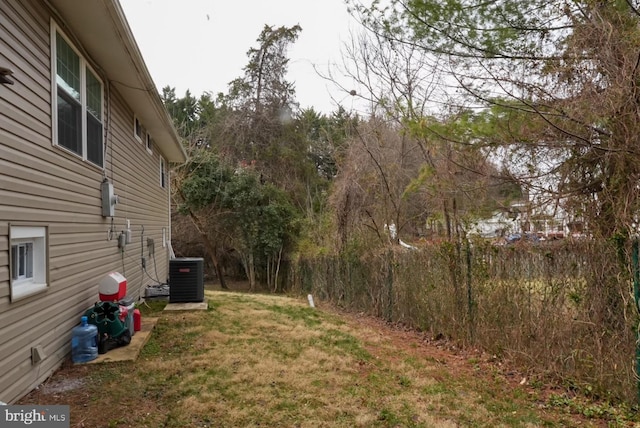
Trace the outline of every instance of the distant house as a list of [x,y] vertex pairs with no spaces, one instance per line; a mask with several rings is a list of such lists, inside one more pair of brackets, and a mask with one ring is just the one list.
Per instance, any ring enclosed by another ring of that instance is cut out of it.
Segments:
[[[118,1],[110,0],[3,0],[0,9],[0,400],[11,404],[51,375],[69,355],[71,332],[85,310],[98,300],[98,282],[111,272],[118,271],[127,278],[129,296],[138,300],[146,285],[166,281],[170,248],[170,194],[167,163],[184,163],[186,156],[139,51]],[[129,229],[129,243],[120,249],[118,236]]]
[[471,234],[490,239],[502,237],[510,233],[520,231],[520,224],[508,213],[496,211],[491,218],[479,219],[472,225],[470,232]]
[[525,234],[534,235],[539,239],[558,239],[570,236],[581,236],[583,232],[583,223],[577,220],[569,221],[569,217],[565,211],[557,207],[550,207],[546,205],[532,209],[525,203],[520,202],[510,206],[508,210],[497,211],[489,218],[479,219],[474,222],[470,229],[470,233],[485,238],[507,238],[511,235],[520,235]]

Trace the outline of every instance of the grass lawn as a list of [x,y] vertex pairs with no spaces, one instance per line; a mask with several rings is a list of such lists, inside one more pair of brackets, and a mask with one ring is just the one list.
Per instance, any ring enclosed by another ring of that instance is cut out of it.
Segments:
[[277,296],[207,291],[209,310],[188,312],[161,312],[166,302],[152,302],[142,307],[144,315],[160,318],[148,342],[135,362],[112,363],[74,366],[68,363],[43,385],[16,404],[66,404],[71,406],[71,427],[443,427],[634,426],[629,412],[586,401],[525,378],[486,355],[452,350],[445,344],[432,341],[417,333],[391,327],[368,317],[342,314],[321,304],[315,309],[308,307],[306,300]]

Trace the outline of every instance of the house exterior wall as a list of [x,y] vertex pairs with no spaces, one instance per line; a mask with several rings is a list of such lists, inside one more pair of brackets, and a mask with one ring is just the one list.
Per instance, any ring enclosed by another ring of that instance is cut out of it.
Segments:
[[[48,9],[45,2],[33,0],[4,0],[0,12],[0,66],[13,69],[15,85],[0,85],[0,400],[11,404],[46,379],[69,357],[71,333],[83,313],[97,301],[99,280],[112,271],[118,271],[127,278],[128,296],[137,299],[142,296],[146,285],[166,281],[168,273],[168,246],[163,246],[163,229],[168,240],[170,228],[169,188],[160,186],[160,155],[156,146],[149,153],[144,142],[138,142],[134,135],[134,113],[120,95],[116,84],[109,84],[109,77],[98,73],[104,88],[104,123],[106,148],[104,170],[53,144],[52,84],[51,69],[51,24],[57,20],[55,12]],[[10,275],[10,225],[47,226],[48,285],[45,291],[17,300],[11,300]],[[101,184],[106,175],[119,199],[113,218],[102,217]],[[133,240],[122,252],[117,246],[117,237],[129,220]],[[38,363],[32,363],[31,349],[41,346],[46,357]],[[92,63],[91,52],[82,53],[95,70],[101,70],[100,64]],[[149,256],[147,238],[153,238],[155,255]],[[74,38],[73,30],[58,23],[68,37]],[[146,257],[146,274],[142,267],[141,257]]]

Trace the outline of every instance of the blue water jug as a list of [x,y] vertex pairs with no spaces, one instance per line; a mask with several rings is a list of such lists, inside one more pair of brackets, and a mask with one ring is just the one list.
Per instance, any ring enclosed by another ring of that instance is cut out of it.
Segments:
[[73,329],[71,347],[72,345],[72,361],[75,363],[85,363],[97,358],[98,354],[98,331],[96,325],[88,324],[86,316],[81,316],[81,325],[77,326]]

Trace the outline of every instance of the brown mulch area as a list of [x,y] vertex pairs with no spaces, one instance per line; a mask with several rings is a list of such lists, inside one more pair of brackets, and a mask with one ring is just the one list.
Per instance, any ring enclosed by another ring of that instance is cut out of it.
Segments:
[[[356,325],[364,325],[379,332],[392,347],[412,355],[419,356],[426,360],[434,361],[448,368],[451,372],[471,376],[478,376],[478,373],[499,373],[511,385],[520,387],[528,385],[527,376],[497,357],[475,349],[462,348],[443,338],[438,337],[434,338],[425,332],[421,332],[401,324],[390,323],[378,318],[361,313],[353,313],[331,306],[322,308],[331,311]],[[553,390],[558,391],[554,386]]]
[[[388,348],[397,350],[425,361],[431,361],[442,366],[443,372],[460,381],[469,380],[468,384],[485,385],[500,385],[500,389],[505,393],[519,388],[528,398],[528,402],[542,409],[549,408],[549,400],[553,395],[579,398],[574,393],[554,383],[552,379],[547,379],[541,374],[521,372],[514,364],[477,349],[458,347],[451,341],[438,337],[434,338],[428,334],[401,324],[390,323],[382,319],[361,313],[353,313],[331,305],[324,304],[321,309],[335,313],[353,325],[365,326],[379,334]],[[573,413],[571,419],[584,422],[584,426],[611,426],[609,421],[604,419],[600,420]],[[384,352],[379,345],[369,343],[367,350],[374,355]],[[549,413],[556,414],[563,413],[561,408],[551,408]],[[640,427],[632,421],[618,426]],[[385,359],[395,358],[386,351]],[[581,398],[587,403],[587,399]]]

